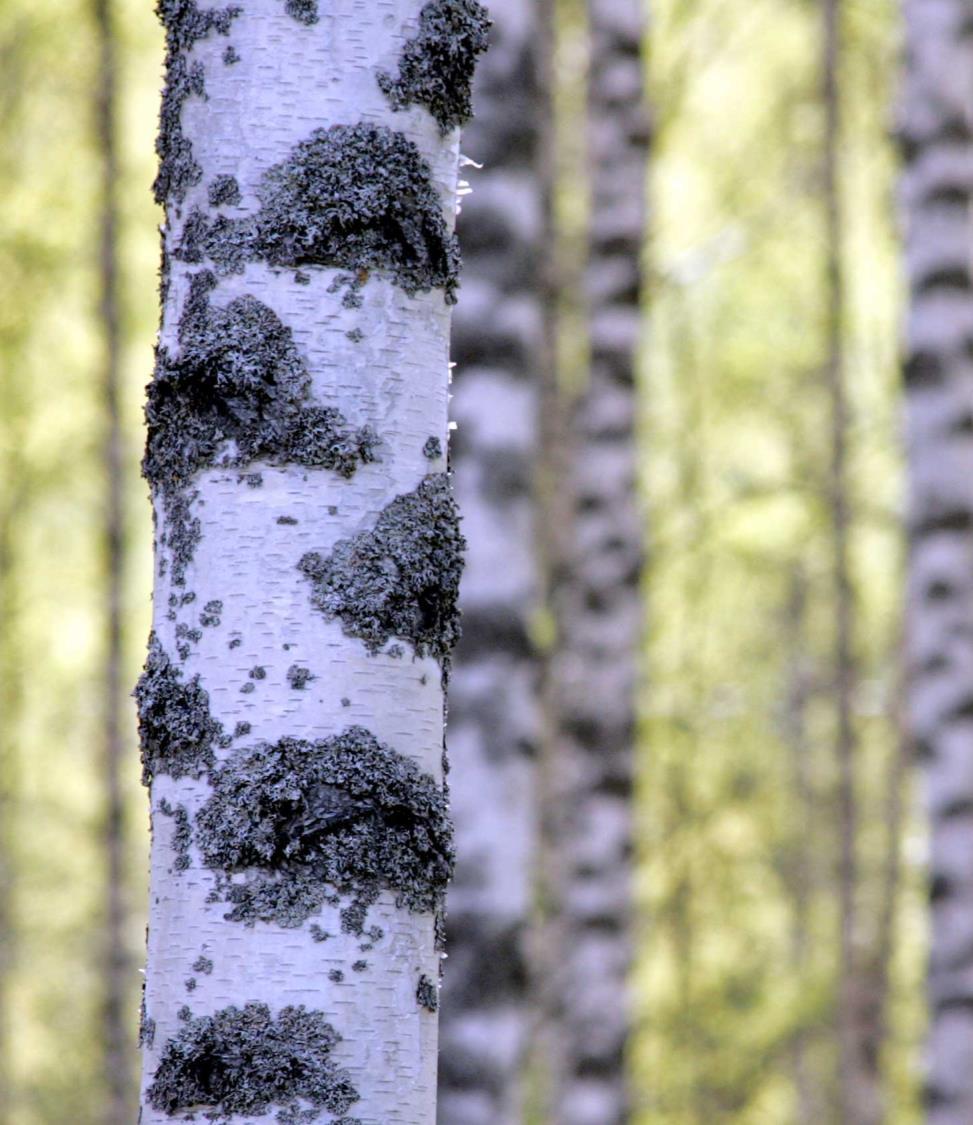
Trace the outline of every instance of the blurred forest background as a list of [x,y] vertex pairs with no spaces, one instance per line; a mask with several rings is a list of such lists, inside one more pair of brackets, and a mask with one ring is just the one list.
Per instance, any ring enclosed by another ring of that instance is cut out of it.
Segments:
[[[901,445],[900,323],[903,305],[894,131],[901,30],[895,0],[848,0],[842,5],[841,132],[833,140],[844,230],[830,242],[825,202],[829,114],[822,95],[822,7],[813,0],[653,0],[647,58],[653,126],[644,344],[640,360],[640,465],[649,549],[644,584],[648,626],[639,707],[636,1017],[630,1054],[638,1125],[830,1121],[837,1094],[836,999],[842,975],[842,826],[855,830],[856,960],[881,1011],[876,1042],[890,1125],[919,1121],[925,961],[924,831],[901,723],[904,480]],[[111,572],[108,359],[112,346],[103,305],[105,6],[77,0],[0,0],[0,1124],[104,1123],[114,1084],[134,1081],[148,839],[130,689],[140,670],[150,618],[151,520],[140,464],[144,394],[157,324],[158,211],[151,199],[163,39],[148,0],[116,0],[111,30],[117,110],[114,190],[123,519],[120,825],[106,791]],[[579,142],[588,42],[581,0],[556,0],[556,209],[565,306],[560,350],[567,375],[586,355],[570,299],[588,201],[585,153]],[[836,582],[830,352],[843,349],[846,399],[848,589]],[[123,1067],[105,1033],[109,983],[110,841],[121,833],[125,1005]],[[850,790],[842,770],[838,678],[849,677],[856,774]],[[851,614],[853,647],[836,657],[836,622]],[[836,333],[831,282],[836,254],[844,281]],[[798,1117],[801,1100],[820,1099],[816,1116]]]

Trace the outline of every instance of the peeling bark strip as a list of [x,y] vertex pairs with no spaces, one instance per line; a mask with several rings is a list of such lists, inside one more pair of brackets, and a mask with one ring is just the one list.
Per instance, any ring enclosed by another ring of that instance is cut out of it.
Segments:
[[458,512],[445,473],[427,477],[415,492],[397,497],[381,514],[374,529],[338,543],[328,558],[312,552],[301,558],[300,569],[313,585],[313,605],[328,617],[339,617],[347,634],[361,638],[370,652],[377,653],[393,636],[410,642],[417,655],[445,660],[459,636],[458,594],[465,542],[459,528]]
[[215,764],[214,747],[223,736],[223,728],[210,714],[208,697],[197,674],[184,683],[182,673],[172,663],[154,632],[150,635],[148,655],[143,672],[133,694],[137,704],[144,784],[148,785],[156,774],[164,773],[173,778],[201,776]]
[[[263,1114],[275,1106],[282,1107],[276,1119],[283,1125],[293,1125],[317,1118],[303,1115],[305,1105],[342,1116],[360,1098],[348,1074],[336,1065],[330,1055],[341,1037],[320,1012],[307,1011],[303,1006],[283,1008],[275,1019],[266,1004],[250,1003],[241,1010],[231,1006],[210,1016],[189,1019],[182,1030],[167,1042],[147,1096],[152,1107],[170,1115],[186,1110],[204,1113],[208,1120],[228,1120],[238,1114]],[[337,1125],[357,1125],[353,1118],[342,1117]]]
[[444,139],[431,113],[395,113],[377,79],[394,68],[420,23],[423,0],[329,0],[327,15],[309,0],[241,0],[231,7],[171,1],[158,4],[168,35],[158,191],[164,202],[162,320],[154,380],[148,393],[146,461],[157,521],[153,630],[145,672],[136,690],[153,829],[140,1121],[145,1125],[197,1119],[426,1125],[435,1118],[437,1015],[443,897],[453,856],[443,773],[444,665],[458,630],[455,604],[463,540],[444,469],[447,449],[448,331],[460,260],[454,233],[459,137]]
[[371,270],[386,270],[409,295],[441,287],[450,303],[455,300],[460,260],[457,240],[445,222],[441,201],[432,183],[430,169],[414,144],[402,134],[383,126],[360,124],[316,130],[295,148],[287,160],[270,168],[257,192],[262,206],[255,217],[237,220],[221,217],[211,224],[201,211],[194,211],[187,224],[179,256],[193,264],[209,259],[224,273],[240,272],[247,261],[262,260],[273,265],[291,267],[324,266],[357,271],[349,280],[355,294]]
[[249,750],[218,770],[212,778],[213,793],[196,817],[197,842],[205,863],[225,874],[219,892],[234,907],[226,918],[251,925],[260,919],[288,928],[299,926],[337,894],[353,897],[351,905],[342,912],[343,929],[358,936],[363,933],[366,912],[384,888],[394,892],[397,904],[415,912],[440,912],[452,866],[452,835],[444,791],[409,760],[382,745],[365,729],[353,727],[336,737],[314,743],[290,738]]
[[490,22],[486,9],[476,0],[431,0],[421,10],[417,35],[407,43],[400,58],[398,77],[383,73],[378,76],[379,86],[396,110],[416,104],[424,105],[439,124],[442,135],[468,121],[472,115],[471,89],[476,58],[487,50],[487,38]]
[[966,1125],[973,1120],[973,1010],[970,987],[973,976],[973,568],[973,440],[970,423],[970,359],[973,354],[973,104],[973,28],[968,0],[905,1],[907,62],[901,130],[906,167],[902,191],[907,223],[906,262],[911,292],[907,334],[907,438],[910,474],[909,681],[911,729],[925,773],[930,832],[929,887],[931,917],[928,980],[929,1014],[925,1090],[926,1120],[932,1125]]

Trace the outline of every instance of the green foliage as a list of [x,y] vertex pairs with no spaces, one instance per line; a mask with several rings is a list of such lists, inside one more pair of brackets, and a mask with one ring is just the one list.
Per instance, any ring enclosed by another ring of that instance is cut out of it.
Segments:
[[[821,196],[820,9],[788,0],[760,0],[743,10],[722,0],[656,4],[651,82],[659,117],[653,171],[655,219],[653,332],[648,355],[647,465],[653,548],[648,584],[650,640],[640,878],[650,933],[638,969],[642,1032],[632,1052],[641,1092],[639,1125],[796,1120],[795,1057],[801,1053],[821,1120],[832,1120],[836,1069],[832,1021],[837,965],[835,716],[830,684],[835,609],[827,503],[829,426],[825,383],[824,220]],[[894,3],[878,0],[847,8],[841,152],[847,294],[844,338],[851,409],[852,557],[860,683],[856,695],[863,963],[876,953],[886,845],[886,782],[899,747],[895,717],[901,588],[901,473],[897,426],[897,273],[893,207],[894,166],[887,130],[896,33]],[[890,1037],[883,1062],[892,1122],[916,1122],[916,1042],[921,1020],[921,910],[917,869],[909,867],[897,903],[898,956],[893,970]]]

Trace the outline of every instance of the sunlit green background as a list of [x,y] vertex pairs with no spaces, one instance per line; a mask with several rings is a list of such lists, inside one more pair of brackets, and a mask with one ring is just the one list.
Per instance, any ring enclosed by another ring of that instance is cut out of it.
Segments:
[[[638,822],[641,919],[638,1024],[632,1059],[639,1091],[638,1125],[781,1124],[793,1118],[795,1051],[801,1050],[828,1120],[835,1079],[833,1004],[837,952],[835,776],[830,688],[833,603],[827,506],[828,427],[825,383],[824,222],[821,200],[820,8],[812,0],[657,0],[653,7],[650,84],[656,120],[642,429],[650,547],[647,666]],[[100,774],[104,616],[101,330],[97,312],[98,150],[94,120],[97,55],[92,6],[73,0],[0,0],[0,813],[0,846],[12,858],[14,924],[2,940],[13,961],[0,987],[11,1081],[6,1097],[10,1125],[104,1121],[99,932],[105,895]],[[888,850],[886,805],[896,763],[902,557],[898,355],[900,293],[895,198],[894,109],[899,29],[893,0],[848,0],[841,153],[848,287],[845,332],[851,402],[852,545],[857,611],[863,950],[876,946]],[[127,478],[126,679],[135,683],[149,624],[151,524],[139,471],[142,391],[150,373],[156,318],[159,212],[150,199],[163,41],[148,0],[118,0],[124,413]],[[922,830],[908,778],[895,915],[890,1031],[884,1063],[894,1125],[918,1121],[917,1083],[923,1014]],[[132,1055],[134,1071],[147,840],[132,708],[126,710]],[[584,33],[562,2],[560,136],[569,142],[584,65]],[[569,247],[584,215],[584,185],[572,178],[558,195]],[[803,685],[803,745],[793,735],[795,685]],[[579,155],[565,142],[565,167]]]

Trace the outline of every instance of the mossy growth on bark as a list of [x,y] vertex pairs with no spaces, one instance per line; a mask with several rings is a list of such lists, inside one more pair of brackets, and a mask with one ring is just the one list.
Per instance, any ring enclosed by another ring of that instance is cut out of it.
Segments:
[[383,126],[361,123],[315,130],[308,139],[295,146],[289,157],[266,172],[257,191],[261,209],[253,217],[238,219],[221,216],[211,222],[202,211],[194,211],[187,220],[178,254],[185,262],[198,263],[208,259],[224,274],[242,271],[246,261],[263,260],[273,266],[297,269],[317,266],[351,271],[347,281],[355,298],[371,270],[385,270],[409,295],[442,287],[449,303],[455,300],[460,260],[457,238],[448,227],[429,167],[414,144],[401,134]]
[[394,892],[398,904],[414,912],[440,912],[452,866],[452,834],[444,791],[409,759],[381,744],[362,727],[350,727],[338,736],[315,742],[286,738],[242,752],[212,774],[213,793],[196,815],[196,843],[206,865],[219,873],[217,896],[233,906],[226,918],[242,922],[271,921],[285,927],[299,926],[328,902],[336,904],[342,895],[352,900],[342,913],[343,929],[362,935],[367,911],[384,889]]
[[158,348],[155,375],[148,389],[146,412],[148,435],[142,473],[162,498],[167,524],[166,541],[173,559],[173,583],[181,584],[199,537],[199,522],[190,515],[187,487],[194,473],[207,466],[240,466],[259,459],[280,465],[294,464],[324,468],[350,478],[360,465],[374,460],[378,439],[369,427],[351,428],[337,409],[311,401],[311,378],[290,331],[270,308],[248,294],[234,299],[224,308],[211,306],[209,296],[217,282],[214,273],[202,270],[191,278],[189,294],[179,323],[177,358],[163,347]]
[[285,10],[287,14],[300,23],[310,26],[318,22],[319,16],[317,0],[285,0]]
[[395,110],[417,104],[425,106],[437,122],[443,136],[472,117],[471,87],[477,58],[487,50],[490,21],[486,8],[475,0],[430,0],[420,12],[418,32],[404,47],[399,60],[398,76],[382,73],[378,77],[379,86]]
[[154,189],[156,201],[161,204],[171,199],[181,203],[189,189],[199,183],[202,177],[202,169],[194,157],[191,143],[183,131],[181,118],[184,103],[190,95],[205,97],[205,81],[202,63],[189,61],[188,54],[196,42],[205,38],[212,32],[227,36],[234,20],[242,10],[236,6],[201,10],[195,0],[157,0],[156,12],[164,27],[166,40],[165,81],[161,104],[159,132],[156,147],[160,163]]
[[153,631],[149,638],[148,653],[143,672],[133,692],[137,706],[144,783],[148,785],[156,774],[166,774],[174,778],[198,777],[213,767],[215,760],[214,747],[223,735],[223,727],[210,713],[208,696],[197,674],[186,682],[179,669],[175,667]]
[[382,511],[373,529],[337,543],[329,556],[308,552],[298,565],[312,585],[312,604],[329,618],[340,618],[346,634],[361,638],[371,653],[377,653],[392,636],[410,642],[417,654],[445,660],[460,635],[457,603],[465,543],[459,527],[459,517],[447,474],[428,475],[415,491],[398,496]]
[[154,1109],[172,1116],[182,1113],[202,1113],[209,1120],[228,1120],[238,1115],[257,1116],[278,1107],[277,1121],[284,1125],[317,1120],[324,1111],[332,1116],[333,1125],[360,1125],[356,1120],[343,1115],[360,1099],[348,1073],[337,1066],[331,1056],[340,1036],[321,1012],[307,1010],[303,1005],[284,1007],[276,1017],[265,1003],[250,1003],[241,1008],[230,1006],[208,1016],[189,1018],[177,1034],[166,1043],[145,1098]]

